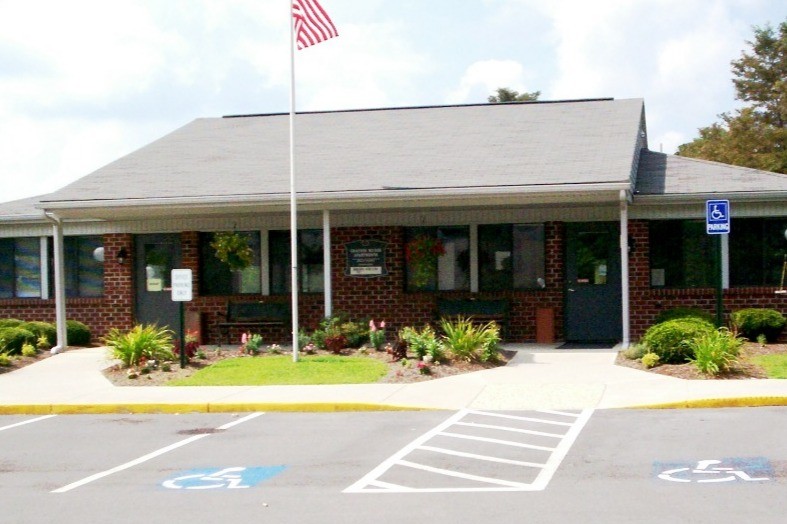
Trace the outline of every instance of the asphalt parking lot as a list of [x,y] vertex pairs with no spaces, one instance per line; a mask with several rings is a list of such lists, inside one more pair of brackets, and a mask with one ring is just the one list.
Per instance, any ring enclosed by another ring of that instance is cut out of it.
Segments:
[[782,522],[787,482],[787,432],[784,407],[741,410],[542,412],[450,412],[186,414],[180,415],[0,416],[0,496],[3,501],[3,522],[212,522],[219,518],[279,522],[399,522],[431,520],[437,522],[631,522],[658,522],[668,518],[701,522],[721,521]]

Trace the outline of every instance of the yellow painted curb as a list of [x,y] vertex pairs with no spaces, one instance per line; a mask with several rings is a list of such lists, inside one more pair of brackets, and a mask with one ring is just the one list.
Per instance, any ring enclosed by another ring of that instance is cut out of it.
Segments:
[[51,405],[0,405],[0,415],[22,415],[26,414],[33,415],[46,415],[51,414]]
[[632,409],[675,409],[686,408],[690,409],[701,408],[744,407],[787,406],[787,397],[739,397],[737,398],[709,399],[692,400],[650,405],[636,406]]

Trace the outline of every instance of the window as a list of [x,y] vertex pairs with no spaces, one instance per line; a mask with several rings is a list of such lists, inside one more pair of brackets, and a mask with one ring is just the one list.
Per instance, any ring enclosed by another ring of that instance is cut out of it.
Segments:
[[41,279],[40,240],[36,237],[0,240],[0,298],[12,298],[16,297],[23,298],[34,297],[41,298]]
[[[298,290],[308,293],[324,292],[323,232],[320,228],[316,230],[298,230],[298,269],[300,286]],[[291,266],[290,231],[270,231],[269,236],[270,272],[271,294],[282,294],[291,292]]]
[[[64,237],[64,262],[66,293],[66,297],[99,297],[103,295],[103,263],[95,258],[94,252],[103,245],[102,238],[97,236]],[[51,246],[49,252],[50,268],[50,289],[54,290],[54,252]]]
[[437,239],[442,246],[444,253],[438,257],[436,270],[424,285],[416,285],[413,268],[408,264],[407,273],[407,290],[470,290],[469,253],[469,227],[414,227],[405,229],[405,239],[408,244],[420,237],[429,237]]
[[479,264],[479,288],[483,291],[494,291],[512,289],[542,289],[545,285],[544,275],[545,259],[544,225],[526,225],[497,224],[478,226]]
[[684,220],[650,221],[650,255],[651,283],[652,287],[683,288],[714,287],[714,260],[712,235],[706,234],[704,221]]
[[730,261],[730,286],[777,286],[781,284],[782,272],[787,254],[787,240],[784,235],[787,228],[787,218],[750,218],[745,219],[733,219],[729,241]]
[[254,255],[252,265],[240,271],[231,271],[227,265],[216,257],[215,251],[211,245],[215,233],[200,233],[200,295],[260,294],[261,290],[260,237],[259,232],[253,231],[239,232],[246,236]]

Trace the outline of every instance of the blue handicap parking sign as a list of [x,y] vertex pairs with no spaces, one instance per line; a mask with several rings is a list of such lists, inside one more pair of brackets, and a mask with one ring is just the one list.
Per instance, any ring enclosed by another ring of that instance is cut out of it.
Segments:
[[236,467],[203,469],[184,471],[162,482],[162,486],[169,489],[199,490],[214,489],[242,489],[252,487],[263,481],[276,476],[284,470],[285,466],[254,467]]
[[706,202],[706,230],[707,234],[726,234],[730,233],[730,205],[728,200],[710,200]]

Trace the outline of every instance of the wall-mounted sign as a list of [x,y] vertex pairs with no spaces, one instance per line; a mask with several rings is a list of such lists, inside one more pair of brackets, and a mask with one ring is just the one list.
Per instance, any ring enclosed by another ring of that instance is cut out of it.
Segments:
[[346,256],[346,264],[345,275],[349,276],[364,277],[369,277],[386,276],[388,272],[385,264],[387,243],[382,241],[372,240],[362,240],[345,244]]

